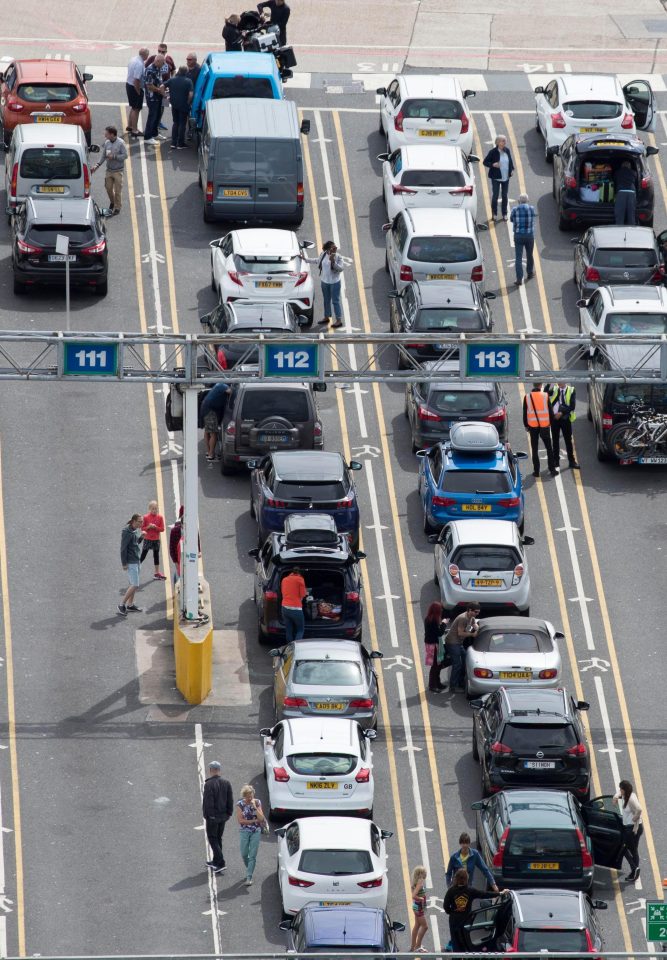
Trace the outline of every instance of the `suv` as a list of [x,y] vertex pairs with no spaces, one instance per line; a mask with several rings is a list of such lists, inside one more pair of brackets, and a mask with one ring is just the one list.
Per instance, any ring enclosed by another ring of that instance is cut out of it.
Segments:
[[569,136],[560,147],[554,147],[552,192],[558,207],[559,229],[565,230],[584,224],[611,224],[615,223],[614,198],[614,171],[625,161],[629,161],[636,172],[638,181],[636,216],[640,225],[652,226],[654,213],[654,186],[647,158],[659,152],[657,147],[647,146],[637,136],[622,134],[597,136]]
[[581,239],[575,240],[573,279],[579,290],[580,297],[588,299],[600,286],[612,284],[662,284],[666,276],[659,242],[650,228],[639,226],[623,226],[608,225],[589,228]]
[[67,123],[79,126],[83,131],[89,147],[91,143],[91,117],[85,83],[94,79],[91,73],[81,73],[77,65],[68,60],[40,59],[28,59],[11,61],[0,75],[0,123],[2,130],[4,149],[8,150],[14,128],[23,123],[33,123],[44,124],[45,140],[50,125]]
[[466,153],[470,153],[473,143],[473,120],[465,100],[475,96],[475,90],[462,90],[458,77],[441,74],[402,74],[395,77],[387,87],[380,87],[376,91],[380,98],[379,133],[385,136],[389,153],[405,143],[445,143],[459,146]]
[[472,808],[476,813],[476,847],[492,872],[498,887],[567,887],[589,892],[593,886],[594,863],[616,869],[621,868],[624,845],[622,817],[612,796],[601,797],[582,804],[569,792],[541,788],[501,791],[484,800],[473,803]]
[[283,639],[285,635],[281,602],[281,585],[283,578],[295,568],[301,569],[309,593],[304,604],[305,637],[361,639],[363,606],[361,599],[362,579],[358,561],[365,558],[365,554],[353,551],[346,536],[338,534],[334,520],[329,515],[310,512],[306,514],[290,514],[285,521],[285,533],[271,535],[262,547],[251,550],[250,555],[256,559],[254,597],[258,618],[258,641]]
[[321,450],[323,446],[323,428],[314,392],[326,389],[326,384],[286,383],[275,384],[258,382],[234,384],[230,390],[221,428],[221,473],[227,474],[250,462],[253,458],[272,450]]
[[411,281],[483,280],[483,259],[477,231],[482,228],[477,226],[469,210],[417,208],[399,212],[392,222],[382,225],[386,236],[385,268],[390,275],[394,286],[399,292]]
[[[257,302],[251,301],[238,301],[231,303],[219,302],[213,310],[199,319],[206,332],[224,335],[243,333],[259,335],[265,332],[294,333],[299,332],[299,323],[292,307],[288,302],[280,301]],[[222,369],[232,368],[238,364],[258,364],[258,343],[245,341],[220,344],[210,344],[210,355]]]
[[391,154],[383,153],[376,157],[382,162],[383,198],[388,218],[392,219],[402,209],[419,207],[462,208],[470,210],[474,218],[477,219],[477,195],[473,163],[479,162],[479,157],[465,154],[460,147],[448,145],[435,145],[424,143],[400,147]]
[[[626,285],[600,286],[589,299],[576,301],[579,308],[579,332],[585,334],[635,334],[640,337],[653,336],[661,336],[667,333],[667,289],[663,286],[641,285]],[[625,349],[625,344],[605,346],[605,350],[614,352],[618,348]],[[591,358],[596,352],[595,347],[590,347]],[[633,349],[632,344],[628,344],[629,349]]]
[[576,701],[563,689],[518,688],[510,690],[503,687],[483,698],[470,702],[474,711],[472,745],[473,758],[480,762],[483,796],[506,787],[525,786],[561,787],[571,790],[580,798],[588,799],[590,794],[590,760],[579,712],[590,709],[588,702]]

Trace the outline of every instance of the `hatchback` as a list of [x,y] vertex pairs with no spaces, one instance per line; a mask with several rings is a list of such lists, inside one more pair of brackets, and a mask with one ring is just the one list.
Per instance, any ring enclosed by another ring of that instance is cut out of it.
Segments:
[[534,544],[532,537],[521,537],[517,525],[503,520],[481,519],[450,522],[438,535],[430,535],[429,540],[434,543],[434,582],[439,586],[441,602],[446,612],[456,614],[469,602],[477,602],[485,616],[496,612],[529,614],[531,586],[524,546]]
[[491,518],[515,521],[523,532],[524,500],[521,475],[518,461],[527,457],[526,453],[513,453],[509,446],[500,442],[496,428],[492,424],[465,422],[451,425],[449,441],[434,444],[430,449],[416,452],[419,459],[418,492],[422,503],[424,532],[430,535],[449,521],[482,515]]
[[388,218],[392,220],[401,209],[427,207],[468,209],[476,220],[477,214],[477,193],[473,164],[479,162],[479,157],[465,154],[460,147],[428,144],[413,144],[400,147],[391,154],[383,153],[376,158],[382,162],[382,193]]
[[[205,332],[218,333],[222,335],[244,333],[261,334],[265,332],[296,333],[299,329],[299,323],[291,305],[283,301],[237,301],[230,303],[219,302],[213,310],[199,319]],[[232,368],[238,364],[258,364],[258,348],[256,343],[244,342],[223,344],[211,344],[211,355],[222,369]]]
[[241,299],[264,301],[284,300],[290,303],[305,325],[312,323],[314,286],[309,263],[302,254],[303,250],[314,247],[312,241],[300,240],[293,231],[273,228],[247,228],[233,231],[209,244],[211,252],[211,285],[221,301],[226,303]]
[[582,804],[570,792],[540,788],[502,791],[471,805],[476,814],[476,847],[489,867],[499,887],[563,887],[590,891],[593,885],[594,859],[597,865],[619,869],[622,863],[623,839],[622,819],[614,800],[609,796],[600,797]]
[[441,74],[402,74],[395,77],[388,86],[376,89],[380,99],[379,131],[386,139],[388,151],[393,151],[402,145],[411,143],[456,144],[466,153],[470,153],[473,141],[473,119],[466,100],[475,96],[474,90],[462,90],[458,77]]
[[73,61],[48,59],[28,59],[11,61],[0,75],[0,120],[5,151],[9,146],[13,131],[17,125],[24,123],[44,124],[45,132],[50,125],[67,123],[81,127],[90,147],[91,139],[91,117],[85,84],[94,78],[91,73],[82,73]]
[[466,651],[466,688],[469,695],[474,696],[496,690],[501,686],[512,687],[548,688],[555,687],[561,682],[562,664],[558,641],[565,638],[563,634],[556,631],[550,622],[532,617],[508,616],[487,617],[479,621],[479,631]]
[[344,954],[351,951],[354,955],[371,952],[377,954],[398,953],[396,933],[405,932],[405,923],[391,921],[386,911],[376,908],[357,906],[324,907],[315,904],[304,907],[295,917],[281,922],[280,929],[288,933],[287,953],[327,953]]
[[582,298],[589,298],[600,286],[614,284],[662,284],[666,276],[658,241],[649,227],[604,225],[589,228],[582,238],[575,240],[573,279]]
[[[30,285],[64,285],[66,280],[66,260],[69,264],[69,280],[72,285],[86,286],[101,296],[106,296],[108,288],[108,269],[105,221],[97,204],[91,199],[28,199],[18,210],[12,219],[12,261],[15,294],[24,294]],[[58,236],[68,237],[68,254],[57,251]]]
[[482,253],[477,232],[482,227],[477,227],[471,213],[465,210],[417,208],[400,211],[393,220],[383,226],[386,237],[385,267],[397,292],[414,280],[424,282],[457,280],[482,281],[484,277]]

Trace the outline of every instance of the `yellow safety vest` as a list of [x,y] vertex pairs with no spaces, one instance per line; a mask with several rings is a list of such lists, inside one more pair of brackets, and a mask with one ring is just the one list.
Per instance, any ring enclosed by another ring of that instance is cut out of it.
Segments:
[[[567,406],[570,406],[572,395],[574,391],[574,387],[567,386],[564,391],[564,401]],[[559,387],[557,385],[552,387],[549,393],[549,398],[553,406],[554,402],[558,399],[560,391]],[[570,422],[574,422],[576,418],[576,414],[574,410],[571,410],[569,416]]]

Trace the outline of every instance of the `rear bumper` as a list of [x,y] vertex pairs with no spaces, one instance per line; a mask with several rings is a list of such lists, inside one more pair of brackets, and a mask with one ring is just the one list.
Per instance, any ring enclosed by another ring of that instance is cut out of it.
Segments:
[[575,794],[578,798],[582,798],[590,788],[590,775],[586,773],[573,776],[564,774],[560,777],[549,780],[543,777],[504,776],[497,770],[489,770],[488,777],[490,786],[499,790],[515,788],[520,789],[533,789],[538,788],[567,790]]
[[[362,631],[362,617],[361,612],[359,618],[336,621],[317,620],[316,622],[306,621],[304,632],[305,638],[314,638],[331,639],[342,638],[355,640],[360,638]],[[261,624],[262,634],[268,639],[275,640],[279,643],[285,642],[285,628],[281,622],[272,620],[267,624]],[[295,711],[294,716],[304,716],[300,711]]]
[[[56,269],[50,268],[42,268],[13,263],[14,278],[20,282],[44,285],[64,285],[66,277],[65,267]],[[104,282],[107,278],[108,270],[106,262],[88,267],[78,267],[70,266],[69,278],[71,286]]]
[[[573,226],[580,224],[594,225],[615,224],[614,203],[589,203],[561,198],[560,211],[562,218],[571,222]],[[650,201],[637,202],[636,211],[638,224],[641,225],[652,219],[654,206],[652,197]]]
[[582,877],[570,879],[564,878],[555,871],[553,876],[549,878],[525,873],[515,877],[509,877],[501,872],[492,871],[498,888],[518,889],[533,888],[561,888],[585,891],[591,891],[593,884],[593,869],[583,871]]
[[[352,713],[346,712],[343,719],[349,719],[356,720],[364,730],[374,727],[377,720],[377,710]],[[310,718],[315,718],[320,719],[328,715],[330,714],[301,711],[297,709],[283,709],[279,711],[281,719]],[[334,713],[329,715],[336,716]]]
[[558,687],[562,682],[561,676],[548,680],[532,680],[528,681],[501,679],[497,677],[486,679],[474,677],[471,669],[466,661],[466,669],[467,691],[470,696],[478,697],[495,691],[502,687],[509,689],[516,688],[525,688],[528,684],[531,689],[550,689]]

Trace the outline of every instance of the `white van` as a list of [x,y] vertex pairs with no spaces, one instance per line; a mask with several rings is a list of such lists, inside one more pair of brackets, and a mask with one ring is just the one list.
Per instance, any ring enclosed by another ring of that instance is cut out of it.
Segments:
[[53,196],[59,199],[65,197],[86,198],[90,197],[90,168],[88,158],[88,152],[99,152],[99,146],[87,147],[85,135],[80,127],[68,124],[58,125],[57,131],[52,125],[47,131],[44,124],[20,124],[15,128],[10,145],[5,157],[6,212],[10,217],[19,205],[31,196],[41,198]]

